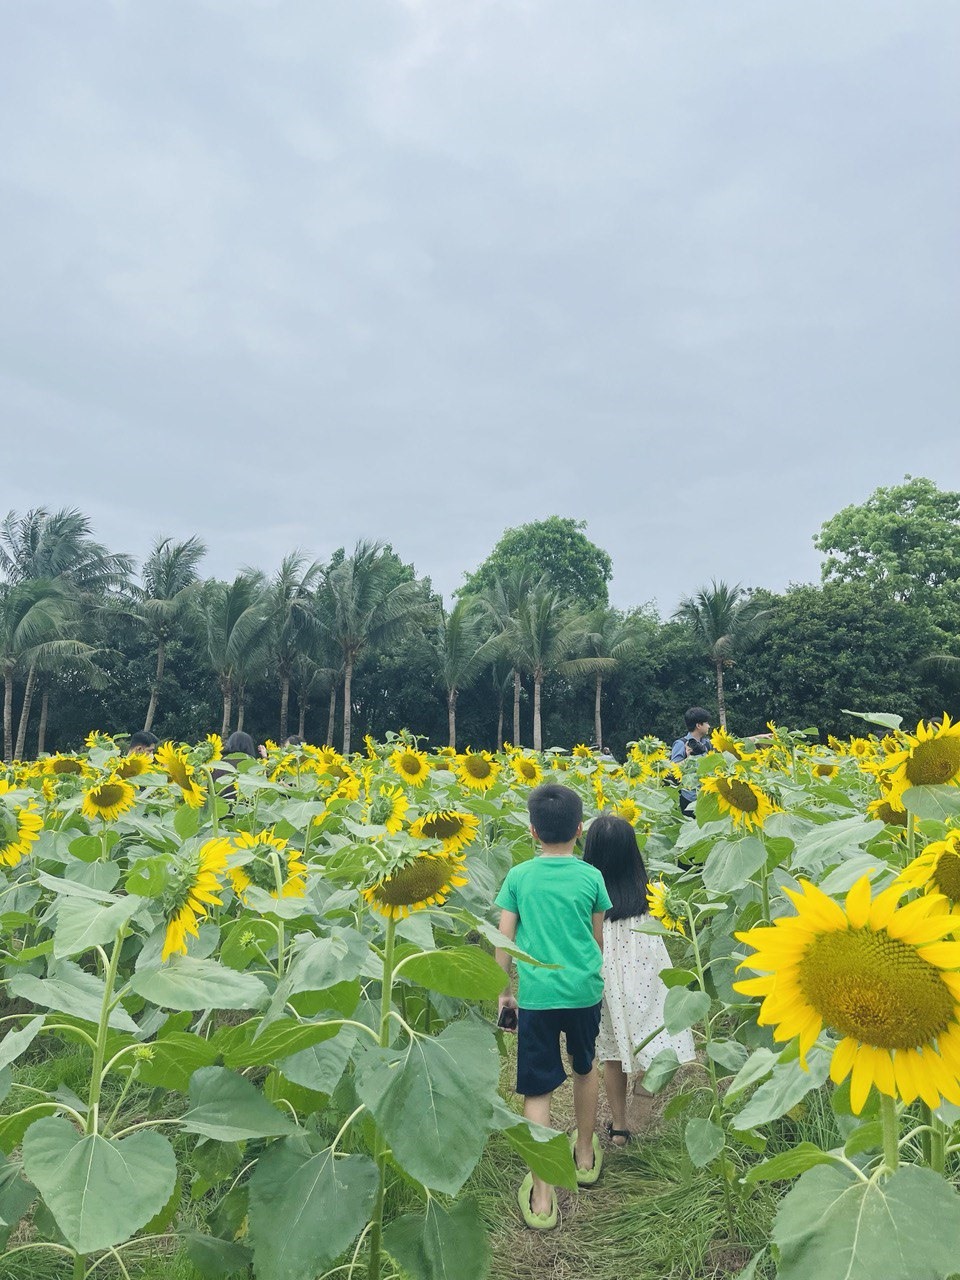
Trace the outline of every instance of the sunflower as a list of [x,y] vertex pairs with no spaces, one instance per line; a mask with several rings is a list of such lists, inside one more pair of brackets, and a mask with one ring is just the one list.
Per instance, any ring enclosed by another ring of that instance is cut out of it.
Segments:
[[921,854],[910,862],[898,877],[898,882],[911,888],[923,889],[925,893],[940,895],[940,908],[960,916],[960,830],[952,829],[946,833],[945,839],[929,843]]
[[890,754],[884,762],[885,769],[889,771],[892,788],[891,803],[902,808],[904,803],[898,798],[905,788],[926,785],[957,785],[960,781],[960,723],[952,724],[949,716],[945,713],[939,726],[922,720],[918,723],[916,736],[904,735],[907,746]]
[[455,854],[474,841],[480,828],[480,820],[474,815],[463,811],[447,810],[438,810],[424,814],[411,825],[410,834],[416,838],[437,840],[442,841],[442,854]]
[[869,760],[873,758],[875,754],[875,743],[869,739],[857,737],[850,738],[847,750],[849,755],[859,760]]
[[[275,898],[301,897],[305,894],[307,866],[300,858],[300,851],[289,846],[286,841],[276,835],[274,828],[256,833],[240,832],[233,836],[233,848],[254,855],[240,866],[232,867],[228,873],[231,884],[239,899],[243,901],[246,890],[252,885],[265,891]],[[278,874],[281,880],[278,894]]]
[[135,751],[122,759],[117,761],[114,770],[115,775],[122,779],[128,779],[140,776],[150,770],[153,758],[143,752]]
[[531,786],[539,785],[543,776],[542,768],[538,760],[534,757],[521,754],[514,754],[510,761],[510,765],[517,779],[521,783]]
[[132,808],[135,802],[135,790],[126,780],[114,774],[94,783],[86,789],[81,806],[83,815],[91,819],[98,818],[105,822],[113,822],[122,814]]
[[370,801],[366,821],[372,824],[384,826],[389,834],[395,834],[401,831],[404,817],[409,807],[409,802],[402,788],[383,783],[379,788],[379,794]]
[[960,927],[960,920],[944,912],[935,897],[920,898],[903,907],[897,905],[907,887],[896,883],[871,900],[870,880],[863,876],[848,893],[843,907],[805,880],[798,891],[786,890],[798,914],[735,935],[756,953],[740,964],[763,975],[735,983],[736,991],[764,997],[757,1017],[760,1025],[774,1025],[774,1040],[787,1041],[799,1036],[801,1063],[826,1024],[843,1037],[831,1056],[831,1078],[838,1084],[851,1074],[851,1107],[859,1115],[873,1084],[888,1097],[900,1096],[907,1105],[919,1095],[931,1108],[939,1105],[941,1096],[960,1104],[960,975],[949,971],[960,967],[960,942],[942,940]]
[[436,754],[439,758],[447,760],[448,759],[456,759],[456,748],[449,745],[438,747]]
[[899,807],[893,802],[889,792],[870,802],[867,807],[867,815],[872,818],[879,819],[888,825],[906,827],[908,819],[906,811],[901,802]]
[[116,751],[116,743],[111,735],[98,730],[92,730],[87,735],[85,739],[85,745],[89,750],[100,749],[111,751]]
[[473,752],[469,747],[459,758],[456,773],[462,784],[469,789],[484,792],[488,790],[495,782],[501,766],[488,751]]
[[635,801],[632,797],[626,797],[612,806],[611,812],[635,826],[642,817],[642,811]]
[[333,798],[345,798],[349,800],[356,800],[360,797],[361,781],[359,776],[350,769],[345,767],[342,771],[341,779],[333,793]]
[[376,743],[369,733],[364,735],[364,741],[367,757],[371,760],[377,760],[379,756]]
[[58,754],[45,761],[45,769],[47,773],[54,775],[80,775],[84,773],[84,766],[82,761],[76,757],[68,755]]
[[834,761],[811,758],[810,763],[811,771],[814,777],[824,779],[831,779],[838,773],[839,767]]
[[[206,757],[207,762],[214,762],[223,759],[223,741],[220,735],[216,731],[206,735],[205,741],[206,749],[209,753]],[[199,744],[202,750],[205,744]]]
[[341,767],[345,764],[344,757],[331,746],[324,746],[319,748],[313,747],[305,747],[305,754],[314,760],[321,771],[329,771],[337,767]]
[[161,958],[163,963],[173,954],[187,954],[187,935],[198,937],[198,924],[207,916],[210,905],[220,905],[222,900],[218,895],[221,888],[219,877],[224,874],[231,847],[227,840],[218,837],[203,844],[195,854],[181,860],[177,885],[166,894],[164,915],[167,922]]
[[197,783],[194,776],[194,766],[190,763],[185,750],[180,750],[171,742],[165,742],[156,751],[155,758],[157,765],[165,771],[171,781],[180,787],[184,799],[189,807],[198,808],[203,805],[205,797],[204,791]]
[[12,810],[0,805],[0,865],[15,867],[30,853],[30,847],[38,838],[43,825],[43,818],[31,805]]
[[388,760],[389,765],[402,780],[413,785],[421,785],[430,773],[430,767],[426,754],[408,746],[400,746],[390,756]]
[[588,745],[581,743],[574,746],[572,753],[573,756],[579,759],[583,759],[592,761],[594,758],[594,753]]
[[749,830],[762,828],[766,818],[776,811],[776,807],[762,790],[739,772],[728,776],[719,774],[703,778],[700,783],[703,791],[716,796],[721,813],[731,815],[735,826]]
[[715,751],[729,753],[739,759],[742,755],[742,746],[724,727],[716,727],[711,734],[711,745]]
[[468,882],[462,855],[442,852],[438,854],[420,853],[362,891],[362,896],[371,907],[381,915],[395,920],[404,918],[412,912],[434,905],[442,905],[454,888]]
[[686,932],[683,905],[663,882],[656,883],[650,882],[647,890],[649,911],[650,915],[659,920],[665,928],[685,936]]

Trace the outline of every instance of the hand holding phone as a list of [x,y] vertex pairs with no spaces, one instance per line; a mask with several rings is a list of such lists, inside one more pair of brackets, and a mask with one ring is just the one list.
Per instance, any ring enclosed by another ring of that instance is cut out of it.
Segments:
[[517,1011],[516,1007],[509,1005],[505,1005],[501,1007],[497,1024],[498,1028],[511,1032],[516,1032],[518,1024]]

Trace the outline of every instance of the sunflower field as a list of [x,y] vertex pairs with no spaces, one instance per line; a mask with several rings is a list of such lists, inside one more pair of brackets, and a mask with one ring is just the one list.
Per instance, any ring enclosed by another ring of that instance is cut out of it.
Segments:
[[[184,1275],[272,1280],[480,1280],[492,1274],[487,1225],[465,1186],[492,1144],[560,1188],[577,1187],[567,1135],[526,1122],[500,1084],[509,1040],[495,1029],[495,1001],[507,982],[493,948],[533,963],[494,927],[493,899],[510,865],[533,856],[525,798],[544,779],[578,789],[588,817],[609,809],[635,825],[651,879],[650,912],[637,926],[667,939],[665,1028],[694,1031],[698,1061],[682,1065],[669,1049],[652,1059],[643,1083],[670,1098],[665,1117],[681,1127],[685,1161],[722,1205],[723,1239],[743,1254],[735,1269],[708,1273],[754,1277],[919,1280],[960,1273],[960,740],[947,715],[907,733],[894,715],[860,713],[862,735],[843,741],[779,729],[747,742],[718,730],[711,753],[674,766],[658,739],[633,742],[622,765],[580,748],[542,752],[425,751],[406,733],[345,759],[331,748],[268,746],[266,759],[224,758],[219,738],[124,756],[109,736],[91,733],[84,751],[13,764],[0,774],[0,1275],[133,1279],[150,1253],[187,1259]],[[698,790],[694,818],[680,815],[678,784]],[[750,1208],[766,1193],[773,1208],[765,1219]],[[55,1079],[37,1064],[70,1063]],[[829,1124],[803,1124],[816,1110]]]

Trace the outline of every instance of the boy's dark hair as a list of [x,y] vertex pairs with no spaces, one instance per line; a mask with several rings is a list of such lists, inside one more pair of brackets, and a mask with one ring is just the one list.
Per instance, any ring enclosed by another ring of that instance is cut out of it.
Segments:
[[224,755],[243,753],[253,758],[256,754],[256,746],[251,736],[241,731],[234,731],[227,739],[223,746]]
[[298,734],[292,734],[284,739],[283,746],[288,747],[294,747],[304,745],[305,739]]
[[128,750],[133,749],[145,749],[152,750],[159,744],[159,738],[151,732],[146,730],[140,730],[131,734],[128,741]]
[[587,831],[584,844],[584,861],[596,867],[602,874],[612,905],[606,912],[606,918],[616,920],[645,915],[648,911],[648,878],[634,829],[626,820],[609,813],[602,813],[592,821]]
[[541,842],[548,845],[556,845],[568,843],[574,839],[583,817],[583,803],[578,793],[566,786],[555,784],[543,784],[533,789],[528,797],[527,804],[531,825]]
[[695,706],[688,709],[684,714],[684,720],[688,730],[692,731],[698,724],[710,721],[710,712],[702,707]]

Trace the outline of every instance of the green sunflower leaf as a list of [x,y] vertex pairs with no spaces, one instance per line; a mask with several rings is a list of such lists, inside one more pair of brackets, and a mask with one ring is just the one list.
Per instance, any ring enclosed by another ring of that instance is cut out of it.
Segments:
[[0,1071],[12,1063],[28,1048],[40,1031],[44,1022],[44,1016],[40,1015],[30,1020],[20,1031],[8,1031],[0,1043]]
[[836,1163],[834,1158],[811,1142],[802,1142],[793,1148],[751,1167],[746,1173],[742,1180],[745,1185],[752,1185],[759,1182],[768,1181],[789,1180],[817,1165]]
[[533,1172],[552,1185],[576,1189],[576,1172],[567,1134],[531,1122],[514,1112],[498,1097],[494,1103],[493,1127],[503,1132],[504,1136]]
[[685,1145],[695,1167],[703,1168],[718,1156],[723,1149],[724,1143],[724,1135],[721,1127],[709,1119],[695,1118],[688,1121],[684,1136]]
[[379,1181],[377,1165],[365,1155],[336,1156],[328,1147],[318,1151],[305,1135],[272,1145],[260,1158],[250,1182],[249,1219],[257,1280],[312,1280],[346,1250],[366,1224],[372,1213]]
[[878,1280],[943,1280],[957,1272],[956,1240],[960,1237],[960,1195],[944,1178],[930,1170],[914,1166],[902,1167],[885,1182],[862,1181],[846,1171],[821,1166],[805,1172],[780,1204],[771,1236],[780,1253],[777,1280]]
[[754,836],[747,836],[734,841],[720,841],[711,851],[703,867],[703,881],[708,892],[721,894],[733,892],[743,887],[755,873],[767,865],[768,851],[762,840]]
[[267,989],[257,977],[222,966],[214,960],[174,955],[162,968],[137,971],[129,984],[135,993],[163,1008],[194,1011],[210,1009],[252,1009],[260,1007],[268,998]]
[[412,957],[403,963],[401,975],[422,986],[445,995],[467,999],[495,999],[508,985],[508,977],[492,956],[474,945],[427,952]]
[[685,987],[673,987],[668,992],[664,1002],[663,1020],[666,1031],[673,1035],[690,1028],[703,1019],[709,1011],[711,1000],[708,994],[700,990],[692,991]]
[[429,1201],[425,1214],[407,1214],[391,1223],[384,1231],[384,1243],[388,1252],[414,1280],[483,1280],[489,1273],[490,1251],[486,1230],[475,1199],[471,1197],[460,1202],[448,1212],[434,1200]]
[[24,1171],[44,1199],[65,1239],[81,1255],[108,1248],[127,1240],[152,1219],[168,1204],[176,1182],[176,1159],[171,1144],[160,1134],[141,1132],[119,1140],[108,1140],[96,1134],[81,1135],[69,1120],[49,1116],[34,1122],[26,1132],[23,1143]]
[[392,1149],[394,1159],[412,1176],[432,1190],[456,1195],[479,1160],[492,1119],[499,1075],[499,1058],[494,1035],[484,1028],[463,1021],[448,1025],[436,1038],[419,1038],[401,1050],[373,1049],[366,1052],[358,1065],[356,1080],[358,1095],[372,1113]]
[[189,1089],[191,1107],[181,1119],[185,1131],[228,1142],[254,1138],[277,1137],[297,1133],[297,1125],[287,1116],[272,1106],[249,1080],[233,1071],[214,1066],[198,1069],[191,1078]]
[[945,785],[911,786],[904,791],[902,799],[907,811],[914,814],[918,819],[950,822],[960,811],[960,787]]
[[136,898],[126,898],[110,906],[94,907],[87,901],[75,898],[64,898],[58,903],[53,953],[57,960],[79,955],[97,945],[112,941],[123,926],[133,917],[143,904]]

